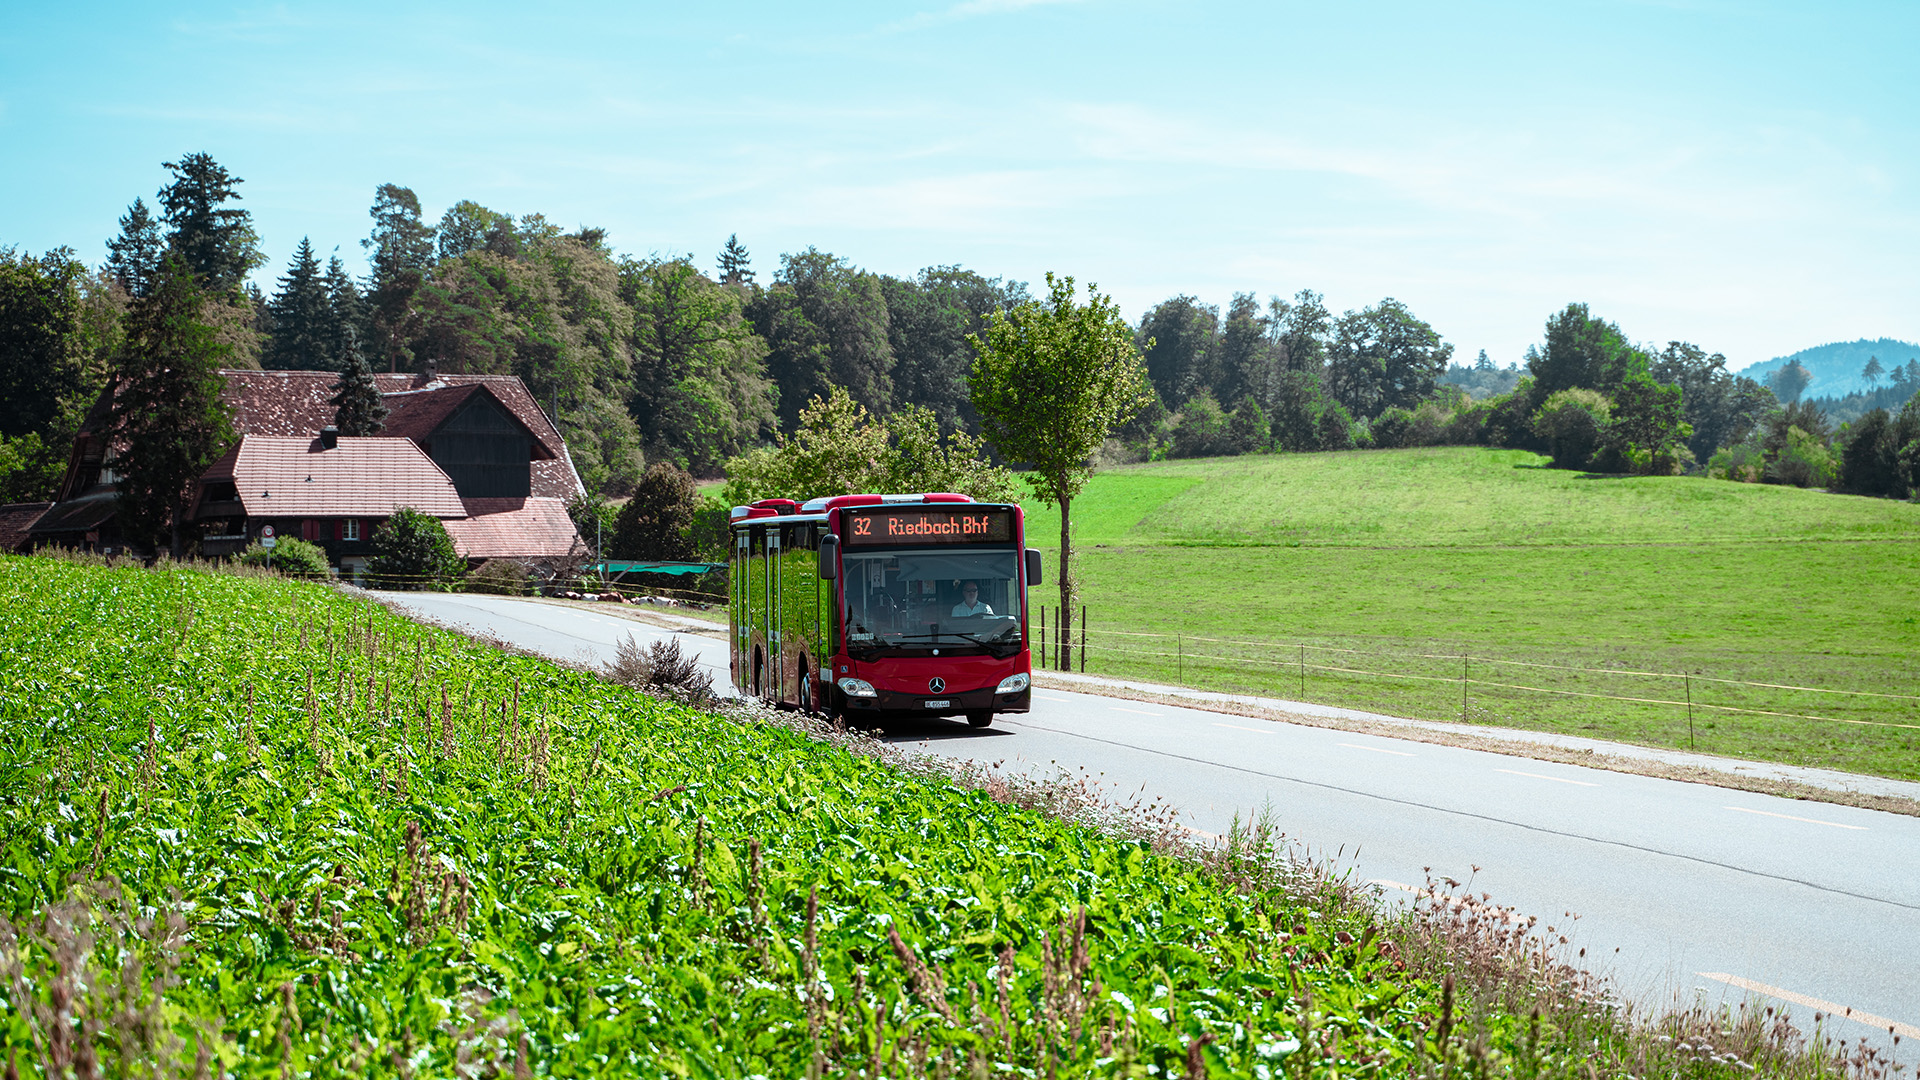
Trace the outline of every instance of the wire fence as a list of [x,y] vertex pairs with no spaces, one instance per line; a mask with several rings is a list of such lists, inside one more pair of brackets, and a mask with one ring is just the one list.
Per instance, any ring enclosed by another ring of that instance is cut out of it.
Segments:
[[[1452,652],[1322,641],[1259,639],[1093,628],[1078,611],[1078,624],[1070,629],[1072,667],[1088,673],[1346,707],[1404,717],[1552,730],[1691,748],[1772,755],[1790,761],[1811,750],[1840,758],[1900,756],[1902,774],[1920,770],[1920,696],[1906,691],[1910,679],[1881,669],[1865,674],[1854,689],[1742,678],[1699,670],[1660,671],[1643,664],[1581,664],[1468,650]],[[1059,668],[1059,611],[1054,607],[1042,621],[1055,629],[1036,653],[1036,667]]]

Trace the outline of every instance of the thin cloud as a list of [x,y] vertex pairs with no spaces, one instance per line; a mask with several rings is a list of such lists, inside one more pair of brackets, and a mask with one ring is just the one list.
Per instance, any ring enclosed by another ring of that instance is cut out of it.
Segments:
[[909,18],[880,27],[879,33],[893,33],[906,32],[968,19],[1014,13],[1039,7],[1082,3],[1086,0],[964,0],[941,11],[918,13]]

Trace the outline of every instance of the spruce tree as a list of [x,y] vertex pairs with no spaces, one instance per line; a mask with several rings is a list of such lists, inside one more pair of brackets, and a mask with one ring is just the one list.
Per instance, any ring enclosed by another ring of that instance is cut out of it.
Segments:
[[271,332],[262,365],[269,370],[315,370],[333,368],[332,311],[328,290],[309,240],[304,236],[285,274],[280,279],[280,287],[269,304]]
[[737,234],[732,234],[719,257],[719,279],[722,284],[750,286],[754,283],[754,273],[750,266],[750,258],[748,250],[738,242]]
[[389,411],[377,388],[373,374],[357,343],[357,339],[350,326],[347,331],[346,364],[336,384],[330,403],[336,407],[334,424],[342,436],[369,436],[379,434]]
[[148,296],[164,249],[159,220],[153,217],[141,199],[137,198],[119,222],[121,231],[118,237],[108,242],[109,255],[106,264],[109,275],[128,293],[136,299]]
[[346,371],[350,352],[357,351],[363,338],[366,315],[365,303],[355,283],[346,271],[340,258],[336,255],[329,260],[325,281],[329,310],[327,330],[329,369]]
[[119,449],[118,462],[121,526],[134,539],[146,542],[167,534],[174,559],[186,555],[185,513],[195,480],[234,441],[230,412],[220,396],[225,383],[219,371],[232,349],[219,341],[216,331],[198,320],[205,299],[188,264],[171,252],[163,260],[149,295],[134,303],[127,316],[125,342],[114,375],[119,388],[112,413],[113,439]]
[[235,188],[244,181],[232,175],[205,153],[185,154],[178,162],[164,163],[175,179],[159,192],[158,198],[171,232],[168,245],[207,290],[222,294],[238,288],[246,273],[263,262],[249,211],[221,207],[224,203],[241,199]]

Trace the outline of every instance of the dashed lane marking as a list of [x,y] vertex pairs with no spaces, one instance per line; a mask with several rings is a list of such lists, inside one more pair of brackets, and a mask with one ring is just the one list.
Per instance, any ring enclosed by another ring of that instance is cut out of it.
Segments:
[[1497,769],[1493,771],[1513,775],[1583,786],[1596,787],[1601,785],[1596,783],[1548,775],[1505,769]]
[[1152,717],[1159,717],[1164,714],[1133,709],[1117,706],[1108,706],[1111,710]]
[[1699,972],[1700,976],[1755,993],[1773,997],[1814,1009],[1830,1016],[1844,1017],[1907,1038],[1920,1038],[1920,1027],[1871,1014],[1836,1003],[1812,997],[1725,973]]
[[1827,821],[1754,809],[1728,806],[1727,810],[1833,827],[1859,831],[1867,831],[1869,827]]
[[1259,729],[1237,725],[1215,722],[1214,721],[1213,726],[1235,730],[1265,734],[1275,733],[1269,729]]
[[1377,753],[1408,757],[1417,756],[1411,753],[1360,744],[1340,743],[1336,745],[1349,748],[1365,750]]

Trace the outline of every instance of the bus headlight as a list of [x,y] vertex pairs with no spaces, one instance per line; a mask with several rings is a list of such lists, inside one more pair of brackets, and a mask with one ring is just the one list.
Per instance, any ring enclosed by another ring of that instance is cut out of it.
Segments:
[[1011,694],[1026,690],[1030,683],[1030,676],[1025,673],[1019,673],[1002,680],[996,689],[995,694]]
[[870,683],[864,680],[848,677],[843,677],[838,680],[836,685],[849,697],[873,698],[877,696],[876,691]]

